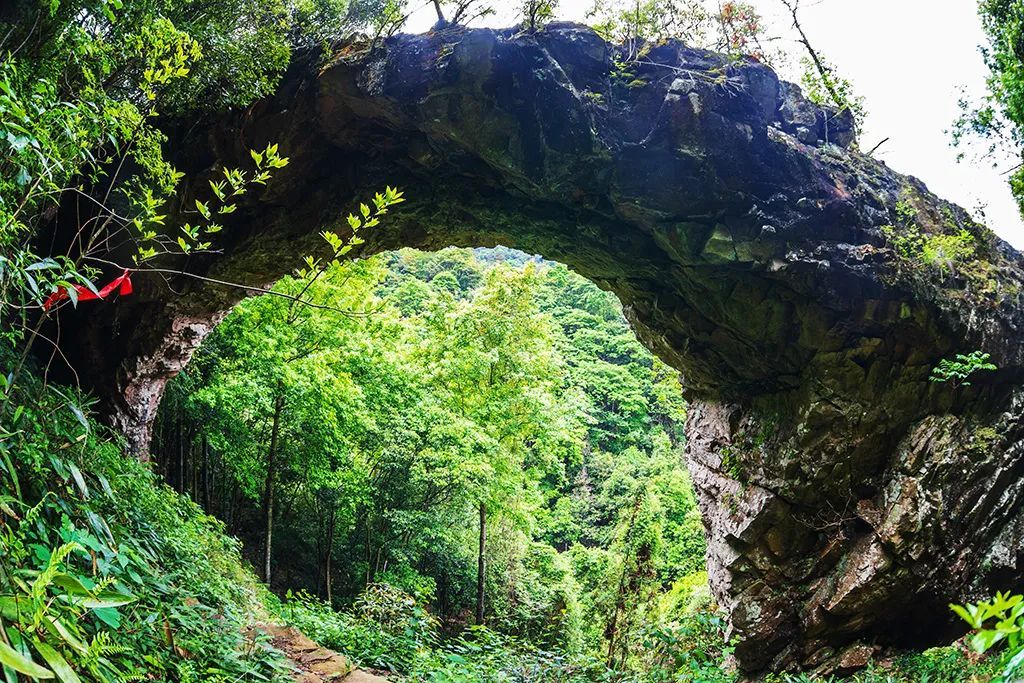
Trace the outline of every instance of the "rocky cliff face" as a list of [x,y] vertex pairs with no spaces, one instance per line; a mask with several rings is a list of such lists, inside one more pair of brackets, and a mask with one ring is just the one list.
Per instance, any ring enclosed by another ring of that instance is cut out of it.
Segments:
[[[264,193],[238,209],[218,245],[224,252],[181,264],[204,277],[249,284],[269,284],[321,247],[316,233],[386,183],[401,187],[410,199],[370,236],[364,254],[402,246],[425,248],[504,244],[563,261],[621,298],[641,340],[680,371],[691,405],[687,456],[707,528],[709,570],[715,595],[729,616],[742,669],[856,668],[879,646],[931,642],[951,632],[946,604],[995,587],[1020,586],[1024,460],[1021,456],[1022,366],[1019,256],[960,210],[852,148],[850,117],[814,106],[766,67],[669,43],[650,47],[624,68],[615,49],[581,26],[555,25],[538,34],[456,29],[390,39],[382,48],[351,41],[323,60],[312,54],[297,58],[275,97],[216,121],[170,133],[179,164],[194,180],[180,200],[187,206],[221,166],[245,165],[249,150],[274,140],[292,161]],[[112,421],[143,451],[165,381],[182,367],[205,334],[246,291],[185,278],[171,284],[139,275],[138,295],[108,307],[100,318],[64,314],[78,345],[66,351],[103,397]],[[928,381],[939,359],[974,349],[987,350],[1000,368],[963,387]],[[921,245],[934,235],[954,236],[970,252],[954,259],[924,251]],[[921,237],[908,247],[893,250],[882,226]]]

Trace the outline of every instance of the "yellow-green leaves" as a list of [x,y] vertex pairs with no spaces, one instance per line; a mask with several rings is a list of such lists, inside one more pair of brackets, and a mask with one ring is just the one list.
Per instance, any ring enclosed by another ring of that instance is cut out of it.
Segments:
[[[220,232],[224,226],[214,220],[215,216],[229,215],[238,211],[238,205],[230,200],[245,194],[251,185],[265,185],[270,178],[273,170],[287,166],[287,158],[279,156],[277,144],[270,144],[263,151],[249,150],[257,171],[252,174],[238,168],[222,168],[223,179],[207,181],[212,197],[205,200],[200,197],[193,198],[194,214],[198,215],[198,221],[185,223],[180,229],[181,234],[164,238],[151,226],[163,226],[166,216],[155,213],[160,202],[149,189],[142,190],[135,202],[140,212],[128,222],[134,228],[139,246],[134,258],[138,263],[176,250],[184,254],[208,250],[213,242],[201,240],[201,235],[210,235]],[[181,174],[174,171],[174,182],[181,178]]]
[[[334,232],[328,231],[324,231],[320,234],[328,243],[333,251],[337,254],[344,246],[344,241]],[[312,265],[310,256],[306,261]]]
[[[312,282],[321,276],[327,267],[337,263],[340,258],[350,253],[354,247],[364,244],[365,240],[359,237],[359,231],[379,225],[381,217],[386,214],[390,207],[404,201],[403,193],[395,188],[387,186],[383,193],[377,192],[373,199],[373,210],[365,203],[359,203],[359,215],[351,213],[346,216],[346,223],[352,234],[345,240],[336,231],[324,230],[320,234],[330,247],[330,257],[325,263],[309,255],[305,258],[306,268],[297,271],[297,276]],[[268,164],[272,158],[276,158],[276,146],[273,146],[273,155],[269,146],[267,152]]]
[[1024,662],[1024,595],[997,592],[992,600],[963,606],[950,604],[949,607],[976,631],[970,640],[971,646],[976,652],[983,653],[993,649],[998,645],[1005,645],[1006,649],[1002,658],[1002,675],[997,679],[1002,681],[1017,680],[1017,675]]
[[262,153],[250,149],[250,154],[256,166],[257,173],[253,178],[252,182],[259,184],[265,184],[270,177],[270,170],[285,167],[288,163],[288,159],[278,155],[278,144],[269,144]]
[[226,185],[225,181],[216,181],[210,180],[209,183],[211,188],[218,200],[223,201],[226,199],[225,190]]
[[[142,28],[129,42],[131,47],[146,59],[147,66],[143,69],[139,88],[149,101],[155,101],[161,88],[173,81],[188,76],[190,72],[189,64],[199,59],[202,52],[198,42],[186,33],[179,30],[168,20],[161,18]],[[120,9],[121,0],[107,0],[108,5],[116,2]]]

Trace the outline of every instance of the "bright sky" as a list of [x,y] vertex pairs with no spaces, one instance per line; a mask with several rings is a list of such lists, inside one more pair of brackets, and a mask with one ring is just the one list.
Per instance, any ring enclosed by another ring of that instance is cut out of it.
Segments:
[[[977,47],[985,42],[974,0],[804,0],[801,20],[812,41],[866,99],[868,115],[861,146],[867,150],[886,137],[891,138],[874,154],[896,170],[919,177],[937,194],[974,211],[983,206],[987,224],[1013,245],[1024,249],[1024,225],[1003,175],[1015,162],[1002,158],[994,169],[990,160],[978,160],[971,155],[959,164],[948,133],[958,114],[961,91],[976,99],[984,92],[985,67]],[[785,49],[799,56],[785,8],[779,0],[749,0],[765,18],[768,34],[785,36]],[[557,18],[584,22],[593,0],[561,0]],[[515,24],[518,0],[499,0],[495,4],[508,8],[482,22],[493,27]],[[413,14],[405,30],[416,32],[427,30],[437,18],[428,2]],[[794,67],[781,67],[783,77],[795,79]]]

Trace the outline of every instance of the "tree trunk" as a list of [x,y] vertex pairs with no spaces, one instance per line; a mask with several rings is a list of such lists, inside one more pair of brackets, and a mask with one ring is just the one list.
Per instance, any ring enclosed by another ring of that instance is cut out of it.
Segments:
[[479,536],[477,578],[476,611],[476,623],[481,626],[484,622],[484,599],[485,565],[486,525],[486,507],[484,503],[480,501],[479,506]]
[[368,586],[373,582],[373,562],[371,526],[371,514],[367,509],[365,519],[366,531],[365,542],[366,562],[367,563],[365,585]]
[[620,614],[624,613],[626,606],[626,592],[630,566],[630,545],[641,503],[641,492],[637,493],[629,523],[623,542],[624,547],[623,558],[623,565],[616,596],[616,600],[613,613],[605,634],[608,641],[608,652],[607,665],[609,669],[614,669],[615,658]]
[[189,434],[189,445],[188,449],[189,455],[189,466],[190,496],[192,501],[198,504],[200,503],[199,490],[198,484],[199,478],[200,463],[196,452],[195,433],[190,429]]
[[332,508],[329,515],[327,530],[327,537],[324,562],[326,597],[327,605],[333,605],[332,598],[332,568],[331,564],[336,520],[335,510]]
[[283,390],[279,385],[275,403],[267,465],[267,469],[264,494],[264,515],[265,527],[264,550],[264,566],[263,577],[265,582],[269,587],[271,583],[271,561],[272,549],[275,471],[278,447],[280,420],[284,404]]
[[185,463],[184,436],[182,422],[180,415],[176,415],[177,419],[178,460],[178,467],[176,487],[178,492],[184,495],[185,491]]
[[207,437],[204,433],[202,437],[202,495],[204,511],[208,514],[212,514],[211,507],[211,483],[210,468],[209,445]]

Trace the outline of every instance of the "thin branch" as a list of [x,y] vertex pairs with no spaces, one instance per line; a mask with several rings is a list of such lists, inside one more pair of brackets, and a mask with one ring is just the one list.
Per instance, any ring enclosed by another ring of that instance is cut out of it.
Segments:
[[161,273],[188,277],[213,284],[240,289],[251,292],[275,296],[299,303],[311,308],[333,311],[348,317],[357,318],[368,317],[378,311],[358,312],[342,309],[332,306],[314,303],[296,296],[268,288],[237,283],[199,275],[181,270],[150,267],[139,268],[135,267],[126,267],[118,263],[96,257],[85,257],[89,260],[113,266],[131,272],[146,272]]
[[1021,162],[1008,169],[1005,171],[1001,172],[1001,176],[1005,176],[1009,175],[1024,166],[1024,162]]
[[794,27],[800,35],[800,41],[805,48],[821,78],[823,85],[837,106],[843,106],[843,99],[836,90],[831,79],[831,72],[812,45],[799,20],[798,15],[800,0],[780,0],[790,12]]
[[870,156],[887,142],[890,140],[890,137],[886,137],[874,146],[871,150],[867,152],[867,156]]

